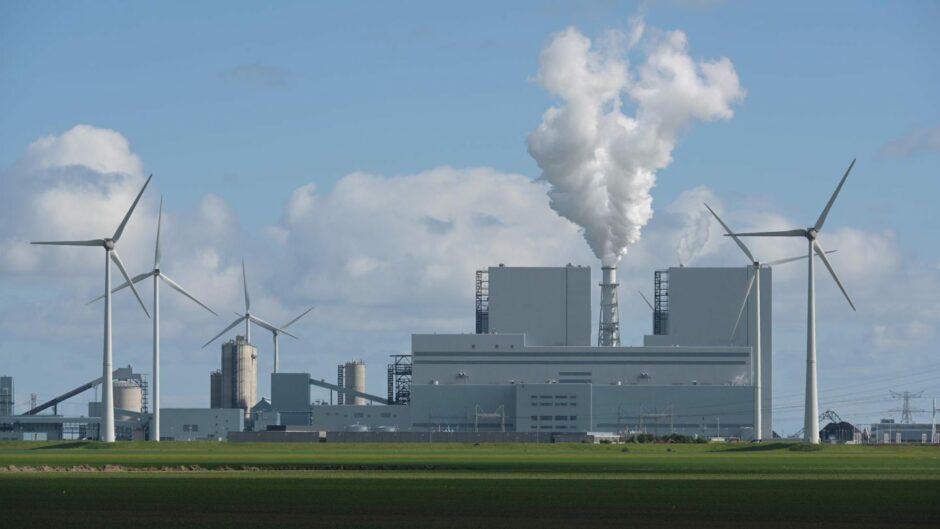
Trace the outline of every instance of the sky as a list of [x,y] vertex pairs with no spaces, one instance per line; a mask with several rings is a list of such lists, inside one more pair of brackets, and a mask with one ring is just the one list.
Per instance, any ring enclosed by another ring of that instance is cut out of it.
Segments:
[[[703,226],[701,202],[708,199],[734,227],[780,230],[811,225],[852,158],[858,160],[820,239],[859,310],[853,313],[829,278],[818,272],[820,406],[861,424],[896,415],[888,389],[940,396],[936,341],[940,322],[940,248],[937,244],[940,144],[938,5],[934,2],[793,2],[777,5],[753,2],[677,0],[660,2],[483,2],[443,5],[439,2],[251,3],[2,2],[0,14],[0,374],[15,376],[17,411],[24,411],[31,392],[47,399],[100,375],[101,308],[84,304],[101,291],[100,257],[91,250],[29,247],[30,239],[99,237],[111,233],[148,174],[155,176],[118,249],[133,275],[151,267],[157,205],[164,196],[164,271],[223,315],[216,318],[164,288],[164,406],[208,406],[208,372],[219,367],[218,344],[201,348],[241,307],[241,259],[247,266],[254,311],[273,323],[285,323],[310,306],[318,307],[293,328],[301,340],[281,339],[282,367],[331,380],[337,363],[359,357],[368,362],[368,390],[384,396],[387,355],[409,352],[411,333],[473,331],[473,270],[502,262],[511,265],[600,265],[576,225],[555,210],[547,194],[557,175],[541,171],[530,135],[544,124],[548,110],[575,106],[545,81],[545,51],[566,31],[584,38],[603,61],[619,56],[636,81],[659,36],[681,31],[695,65],[726,58],[737,79],[721,112],[681,123],[649,190],[651,212],[620,262],[623,342],[639,346],[652,323],[635,289],[651,292],[653,270],[677,265],[679,241],[698,241],[681,257],[691,266],[738,266],[746,263],[713,222]],[[774,271],[774,429],[789,434],[800,428],[805,339],[805,270],[799,267]],[[128,296],[115,298],[115,362],[149,374],[150,323]],[[752,248],[765,260],[802,252],[797,241],[754,241]],[[629,81],[615,90],[626,115],[648,116]],[[256,338],[260,345],[259,388],[267,396],[271,346]],[[642,44],[618,47],[612,35],[628,38],[638,26],[646,28]],[[83,415],[90,394],[72,400],[64,411]]]

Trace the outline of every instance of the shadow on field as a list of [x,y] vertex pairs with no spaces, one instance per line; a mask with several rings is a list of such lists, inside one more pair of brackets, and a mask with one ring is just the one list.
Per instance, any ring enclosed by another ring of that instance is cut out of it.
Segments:
[[32,448],[32,450],[62,449],[70,449],[81,448],[87,445],[89,443],[81,440],[76,442],[70,442],[62,443],[40,446]]
[[757,443],[739,447],[720,450],[723,452],[760,452],[764,451],[787,450],[791,450],[795,443],[772,442],[774,443]]

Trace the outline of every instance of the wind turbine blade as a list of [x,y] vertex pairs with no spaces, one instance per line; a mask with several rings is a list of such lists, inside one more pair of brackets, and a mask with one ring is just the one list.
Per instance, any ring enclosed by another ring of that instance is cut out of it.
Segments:
[[286,324],[281,327],[281,329],[286,329],[311,311],[316,307],[311,307],[305,311],[295,318]]
[[638,290],[638,293],[651,310],[655,311],[654,307],[642,292]]
[[297,339],[297,337],[280,328],[278,328],[267,322],[253,315],[248,316],[251,321],[271,332],[275,332],[289,336],[293,338]]
[[728,236],[732,237],[734,241],[744,253],[752,263],[757,261],[756,260],[745,244],[741,241],[737,235],[733,234],[732,230],[722,221],[715,211],[714,212],[707,203],[703,204],[725,230]]
[[141,197],[147,186],[152,178],[152,173],[148,178],[141,190],[135,199],[127,213],[112,238],[113,242],[118,242],[129,220]]
[[817,232],[821,231],[832,206],[834,203],[855,163],[856,159],[853,159],[845,173],[824,209],[820,215],[814,227]]
[[155,247],[154,269],[159,269],[162,255],[161,248],[161,232],[162,218],[163,200],[163,196],[161,195],[158,217],[158,222]]
[[763,232],[752,232],[742,233],[726,234],[725,236],[739,237],[752,236],[758,236],[765,237],[769,236],[776,237],[787,237],[806,236],[806,230],[802,229],[796,229],[792,230]]
[[243,282],[245,302],[246,312],[250,312],[250,301],[247,284],[247,276],[246,272],[244,258],[242,262],[243,272]]
[[[799,260],[805,259],[809,256],[805,255],[788,258],[771,261],[761,264],[765,266],[773,266],[787,263]],[[825,251],[826,254],[831,254],[837,252],[838,250]]]
[[752,289],[755,283],[755,280],[757,276],[755,272],[751,277],[748,283],[736,321],[730,335],[729,341],[733,339],[745,309]]
[[234,321],[222,331],[207,342],[201,347],[204,348],[233,328],[241,323],[247,318],[245,316],[241,316]]
[[150,317],[150,315],[136,288],[121,260],[115,249],[110,251],[112,260],[118,267],[139,302],[141,307],[147,316]]
[[[147,273],[140,274],[131,279],[131,282],[135,283],[135,284],[146,278],[151,276],[155,272],[145,272]],[[130,283],[126,282],[121,285],[113,289],[112,290],[112,294],[117,292],[129,286]],[[102,295],[86,303],[87,306],[95,302],[104,298],[106,296]]]
[[160,273],[159,277],[165,282],[172,288],[181,294],[185,296],[211,313],[217,316],[217,315],[213,310],[189,293],[178,284],[170,278],[164,274]]
[[826,256],[826,252],[824,252],[818,242],[814,241],[814,249],[821,259],[847,300],[853,311],[858,311],[850,298]]
[[76,246],[104,246],[104,240],[100,239],[96,239],[94,240],[72,241],[39,241],[31,242],[31,244],[36,245],[53,245]]

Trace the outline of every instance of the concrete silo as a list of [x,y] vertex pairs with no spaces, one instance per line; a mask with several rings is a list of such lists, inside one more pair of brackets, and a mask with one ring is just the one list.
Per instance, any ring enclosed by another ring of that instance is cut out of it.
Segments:
[[113,381],[113,395],[115,408],[139,413],[143,411],[143,389],[139,381],[130,379],[119,379]]
[[257,349],[241,336],[237,336],[235,340],[230,340],[222,345],[222,366],[220,400],[220,408],[240,408],[244,410],[246,420],[250,419],[250,409],[257,401]]
[[[347,362],[344,366],[344,388],[351,389],[361,393],[365,393],[366,382],[365,379],[365,363],[361,360],[351,362]],[[345,403],[351,405],[363,405],[367,404],[366,399],[356,396],[351,396],[347,395],[345,399]]]

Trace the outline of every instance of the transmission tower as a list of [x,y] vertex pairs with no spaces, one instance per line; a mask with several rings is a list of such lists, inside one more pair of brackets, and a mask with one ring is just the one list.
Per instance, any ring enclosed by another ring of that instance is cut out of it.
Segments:
[[921,398],[923,393],[924,392],[915,393],[911,393],[907,390],[902,393],[891,391],[890,392],[893,398],[902,400],[903,402],[901,408],[896,408],[889,411],[902,413],[900,423],[905,424],[913,424],[913,414],[918,413],[924,413],[925,410],[911,407],[911,400]]

